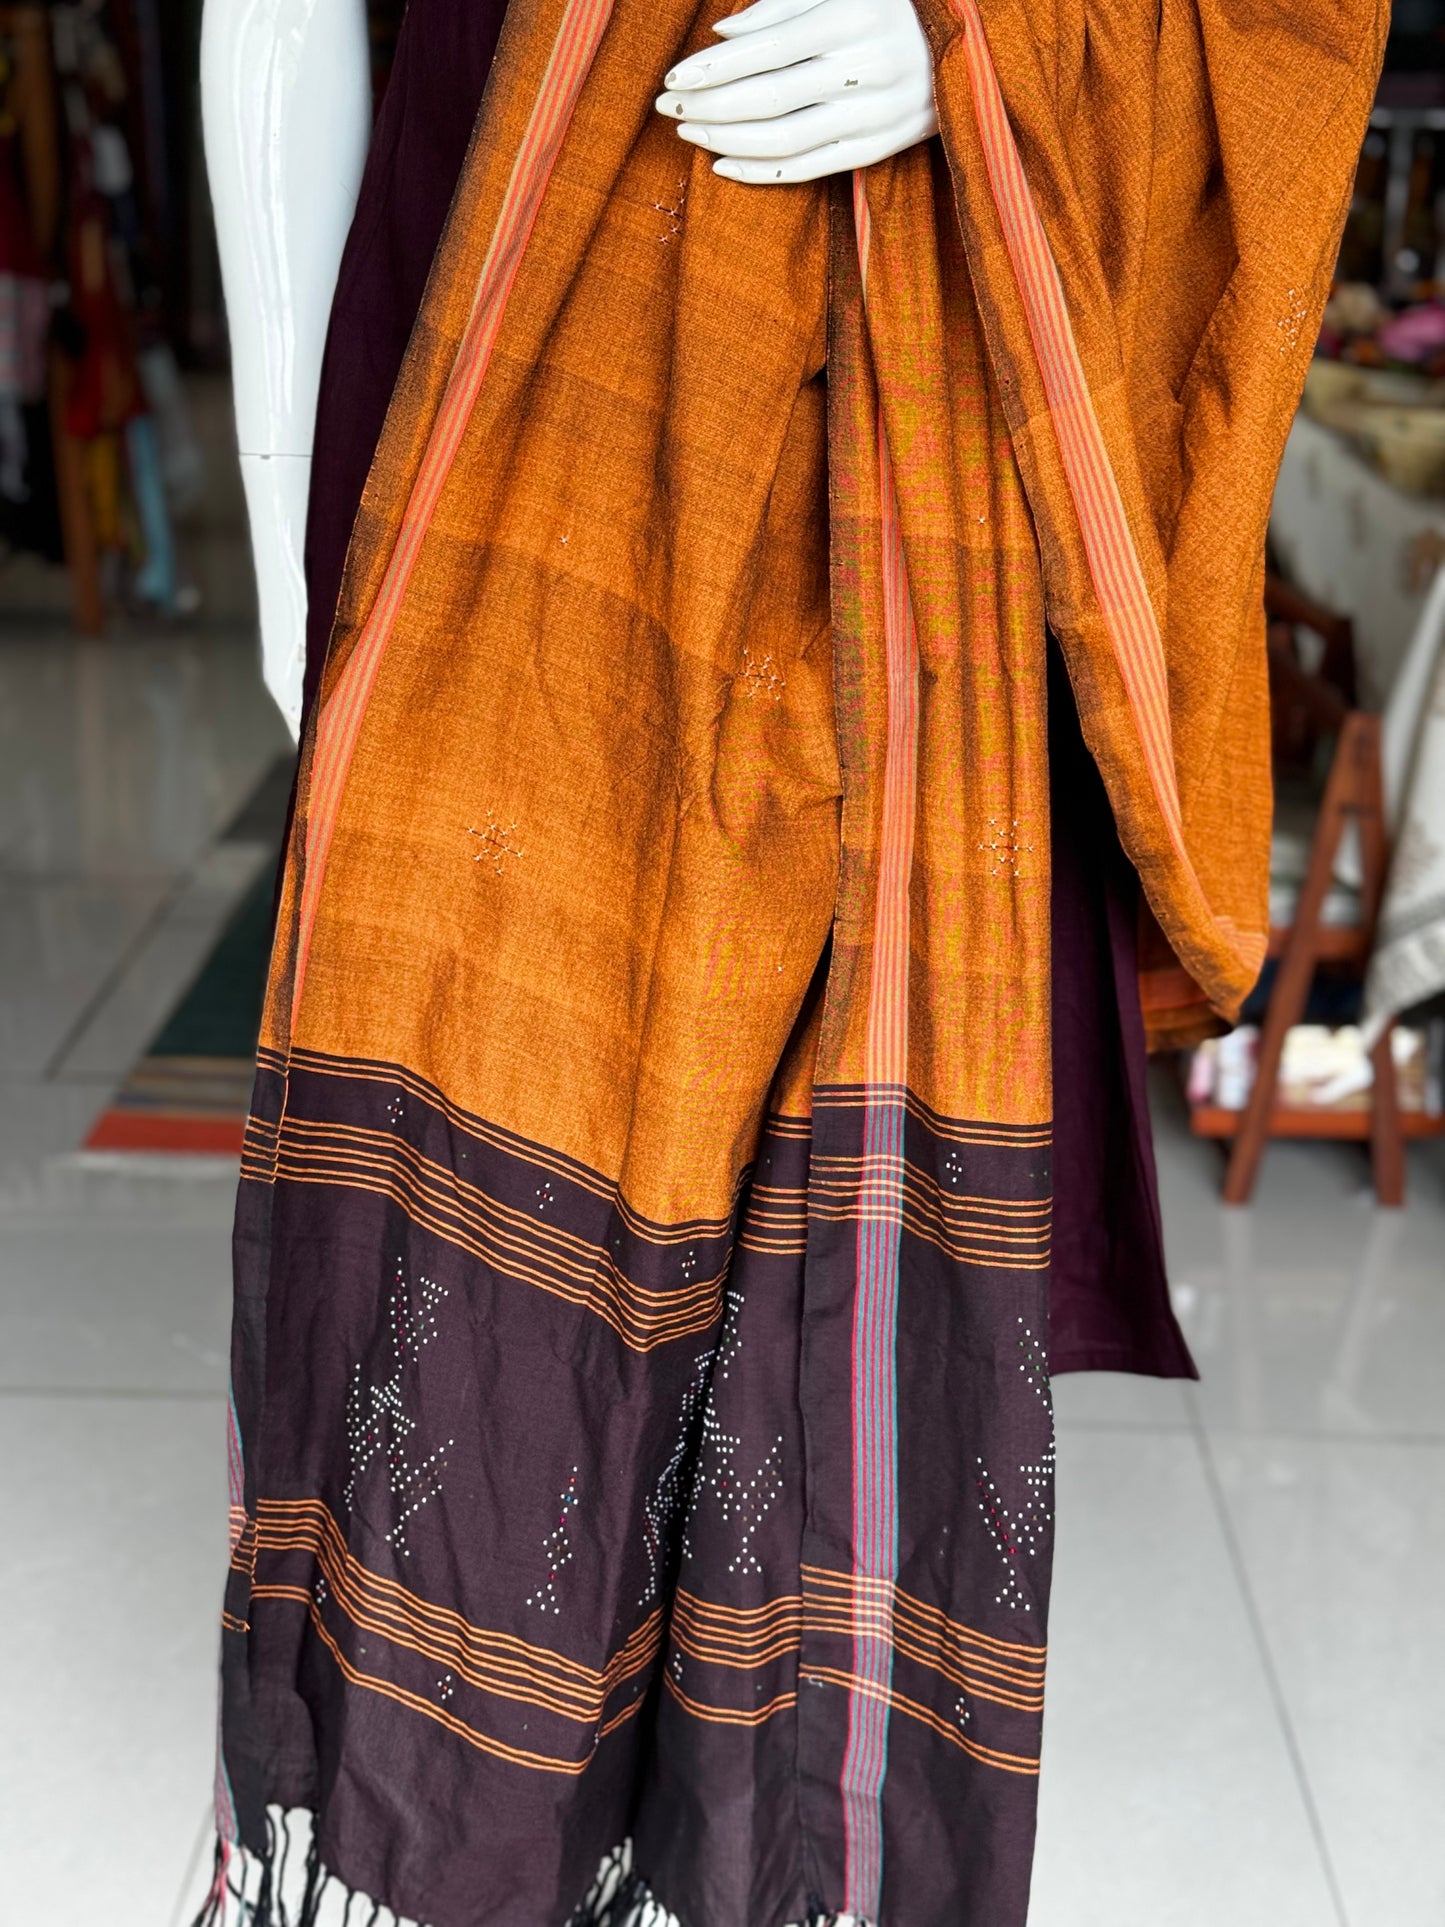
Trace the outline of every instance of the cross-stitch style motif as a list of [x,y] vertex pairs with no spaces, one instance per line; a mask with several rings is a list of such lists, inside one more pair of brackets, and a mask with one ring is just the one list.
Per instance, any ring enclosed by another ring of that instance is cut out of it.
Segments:
[[752,1543],[767,1513],[780,1501],[784,1490],[782,1470],[783,1435],[776,1435],[750,1478],[742,1472],[744,1436],[725,1429],[718,1410],[718,1386],[726,1382],[743,1343],[738,1329],[743,1307],[743,1292],[731,1286],[726,1293],[724,1319],[701,1425],[701,1432],[683,1537],[683,1558],[690,1560],[694,1555],[691,1536],[701,1508],[710,1500],[716,1504],[725,1523],[738,1527],[737,1549],[726,1570],[759,1573],[763,1570]]
[[683,234],[682,222],[687,196],[687,184],[685,179],[679,179],[670,202],[657,201],[652,204],[654,209],[666,217],[668,224],[667,229],[659,238],[661,244],[666,245]]
[[1010,1610],[1032,1612],[1033,1586],[1022,1565],[1046,1552],[1053,1515],[1053,1492],[1056,1454],[1051,1396],[1046,1359],[1041,1345],[1021,1316],[1017,1343],[1022,1358],[1018,1369],[1046,1410],[1048,1425],[1047,1443],[1039,1460],[1018,1467],[1025,1495],[1016,1507],[1009,1507],[981,1456],[977,1459],[976,1482],[980,1512],[992,1538],[1005,1573],[996,1602]]
[[361,1361],[354,1368],[348,1395],[346,1423],[351,1475],[344,1493],[348,1506],[354,1505],[358,1484],[377,1461],[385,1465],[389,1494],[398,1507],[385,1538],[403,1558],[410,1556],[405,1537],[410,1521],[440,1491],[447,1453],[455,1442],[450,1438],[425,1457],[414,1457],[419,1422],[406,1410],[406,1395],[419,1353],[438,1336],[437,1308],[448,1294],[445,1288],[420,1275],[414,1293],[408,1284],[402,1262],[398,1260],[388,1314],[392,1371],[384,1381],[368,1382]]
[[468,826],[468,836],[477,840],[472,859],[474,863],[488,865],[497,877],[502,876],[508,859],[520,858],[523,852],[517,841],[517,825],[515,820],[504,825],[493,812],[489,811],[483,827]]
[[786,679],[770,653],[759,657],[748,647],[744,647],[738,678],[739,692],[746,698],[765,697],[775,703],[781,702]]
[[564,1568],[571,1564],[574,1554],[571,1539],[571,1516],[578,1502],[578,1467],[574,1466],[558,1502],[560,1510],[555,1524],[544,1541],[543,1553],[550,1566],[547,1576],[538,1590],[527,1598],[526,1603],[545,1613],[557,1613],[562,1609],[558,1581]]
[[1007,875],[1016,876],[1020,874],[1020,859],[1032,852],[1032,844],[1022,841],[1019,835],[1019,819],[1012,819],[1006,824],[995,818],[989,817],[989,838],[978,845],[990,858],[990,876],[997,877]]

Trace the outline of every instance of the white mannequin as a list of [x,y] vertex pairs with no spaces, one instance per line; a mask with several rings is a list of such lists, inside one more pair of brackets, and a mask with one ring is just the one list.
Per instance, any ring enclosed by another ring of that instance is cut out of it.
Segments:
[[[206,148],[230,324],[239,443],[258,581],[265,681],[295,734],[299,727],[306,613],[302,555],[321,358],[342,250],[355,206],[372,121],[365,0],[206,0],[202,36],[202,93]],[[909,0],[759,0],[717,26],[725,44],[701,50],[669,73],[657,110],[679,121],[678,136],[719,155],[714,171],[750,185],[796,182],[870,165],[935,133],[931,54]]]
[[206,153],[230,323],[238,436],[259,592],[264,678],[295,735],[299,728],[306,614],[302,556],[321,359],[343,245],[352,219],[371,130],[370,68],[364,0],[207,0],[203,17],[201,60]]

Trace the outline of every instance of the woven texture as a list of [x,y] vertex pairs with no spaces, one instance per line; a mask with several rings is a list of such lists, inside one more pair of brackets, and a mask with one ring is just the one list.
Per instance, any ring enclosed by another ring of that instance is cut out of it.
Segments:
[[350,1888],[435,1927],[567,1921],[623,1838],[649,1895],[690,1927],[764,1927],[837,1914],[896,1927],[1022,1927],[1027,1905],[1045,1659],[1053,1464],[1048,1368],[1051,903],[1046,630],[1058,634],[1085,736],[1169,953],[1144,1006],[1176,1035],[1238,1005],[1263,956],[1269,800],[1259,570],[1271,482],[1327,282],[1382,27],[1364,6],[1257,14],[1193,7],[927,9],[944,135],[858,178],[774,193],[725,183],[651,111],[660,75],[707,36],[711,12],[601,0],[516,0],[362,503],[302,769],[238,1220],[233,1522],[219,1807],[223,1834],[264,1855],[268,1805],[316,1810],[322,1863]]

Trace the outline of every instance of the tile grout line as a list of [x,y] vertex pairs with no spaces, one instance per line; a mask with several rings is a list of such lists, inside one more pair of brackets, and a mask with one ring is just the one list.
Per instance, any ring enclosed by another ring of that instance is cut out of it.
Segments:
[[0,1401],[11,1399],[26,1400],[141,1402],[145,1401],[206,1403],[214,1401],[224,1403],[227,1389],[223,1383],[211,1389],[171,1388],[30,1386],[0,1386]]
[[182,1927],[186,1919],[188,1905],[199,1882],[207,1844],[214,1831],[214,1818],[208,1813],[203,1813],[186,1862],[178,1892],[170,1916],[170,1927]]
[[[222,848],[252,841],[230,837],[225,825],[196,853],[185,869],[174,876],[169,890],[165,891],[150,915],[127,944],[64,1033],[36,1080],[42,1084],[67,1083],[65,1064],[92,1023],[106,1007],[151,940],[163,930],[175,910],[198,879],[205,863]],[[76,1087],[115,1088],[115,1078],[83,1075],[74,1081]],[[234,893],[221,914],[217,930],[222,929],[246,892],[249,883]]]
[[[1315,1428],[1307,1429],[1288,1426],[1223,1426],[1220,1431],[1227,1437],[1258,1443],[1267,1442],[1326,1446],[1409,1448],[1438,1449],[1445,1446],[1445,1431],[1389,1431],[1350,1433]],[[1191,1420],[1164,1421],[1057,1418],[1056,1425],[1058,1432],[1092,1433],[1119,1436],[1141,1433],[1160,1436],[1182,1436],[1198,1429]]]
[[[132,939],[122,950],[89,998],[85,1000],[44,1066],[37,1081],[48,1084],[64,1081],[64,1064],[91,1023],[111,998],[152,937],[161,929],[189,886],[198,866],[199,859],[176,878]],[[208,845],[205,854],[209,854],[212,845]]]
[[1314,1792],[1243,1554],[1230,1512],[1195,1386],[1186,1387],[1186,1396],[1192,1415],[1195,1441],[1215,1510],[1277,1720],[1316,1849],[1338,1927],[1350,1927],[1349,1916]]
[[[44,1084],[64,1082],[64,1064],[88,1028],[113,996],[149,941],[163,928],[174,910],[198,879],[205,863],[224,846],[260,840],[234,834],[237,825],[282,758],[274,756],[245,795],[237,812],[217,827],[180,873],[174,873],[170,889],[163,892],[156,906],[75,1017],[46,1062],[37,1081]],[[221,928],[244,894],[244,885],[221,915]]]

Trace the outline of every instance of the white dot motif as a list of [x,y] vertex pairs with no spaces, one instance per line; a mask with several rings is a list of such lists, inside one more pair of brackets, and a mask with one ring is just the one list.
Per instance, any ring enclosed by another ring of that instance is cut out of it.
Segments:
[[1038,1462],[1021,1464],[1019,1471],[1025,1495],[1016,1507],[1009,1507],[981,1456],[976,1459],[976,1484],[980,1512],[992,1538],[1003,1569],[1003,1580],[995,1602],[1011,1611],[1032,1612],[1032,1585],[1023,1564],[1044,1551],[1053,1519],[1052,1509],[1056,1450],[1054,1437],[1052,1402],[1046,1359],[1042,1348],[1021,1316],[1017,1343],[1022,1358],[1018,1369],[1046,1410],[1048,1427],[1046,1445]]
[[743,1344],[739,1330],[744,1294],[732,1286],[726,1292],[726,1307],[713,1376],[703,1413],[701,1437],[683,1536],[684,1558],[694,1558],[690,1536],[701,1507],[709,1501],[717,1505],[725,1522],[739,1527],[738,1549],[728,1564],[728,1572],[762,1573],[763,1567],[753,1543],[766,1515],[781,1501],[784,1490],[782,1463],[784,1439],[781,1433],[771,1442],[760,1464],[749,1478],[739,1468],[745,1437],[725,1430],[718,1409],[718,1387],[726,1382]]
[[420,1275],[413,1295],[399,1259],[387,1317],[393,1368],[388,1379],[368,1383],[361,1362],[355,1366],[348,1394],[346,1423],[351,1473],[345,1492],[346,1505],[353,1506],[359,1482],[377,1462],[385,1467],[388,1491],[393,1504],[393,1523],[385,1538],[402,1557],[410,1557],[406,1540],[409,1523],[440,1491],[452,1438],[425,1457],[413,1457],[420,1422],[405,1408],[408,1380],[414,1383],[416,1360],[438,1334],[436,1309],[447,1296],[447,1289]]
[[1288,355],[1298,344],[1303,326],[1309,312],[1309,304],[1301,291],[1291,287],[1287,292],[1285,313],[1276,322],[1279,340],[1277,349],[1282,357]]
[[546,1613],[558,1613],[562,1609],[558,1583],[564,1568],[571,1564],[574,1556],[571,1538],[571,1516],[578,1502],[578,1466],[573,1466],[567,1485],[559,1497],[559,1513],[555,1524],[544,1541],[543,1552],[549,1568],[547,1576],[538,1590],[527,1598],[526,1604]]
[[488,811],[485,823],[479,827],[472,825],[467,826],[467,835],[476,840],[471,860],[476,864],[487,866],[497,878],[502,877],[508,860],[521,858],[523,850],[517,840],[517,824],[515,819],[505,824],[494,811]]
[[977,846],[989,859],[991,877],[1020,876],[1020,862],[1032,853],[1033,844],[1022,841],[1019,835],[1019,819],[1010,819],[1006,824],[992,815],[988,820],[988,839]]
[[687,182],[684,178],[679,180],[670,202],[655,201],[652,205],[655,210],[665,216],[668,224],[667,229],[659,238],[664,246],[683,234],[683,217],[687,196]]
[[763,698],[774,704],[781,704],[786,686],[786,678],[770,653],[759,656],[749,647],[744,646],[737,681],[740,694],[747,699]]
[[644,1501],[644,1548],[648,1569],[647,1579],[638,1606],[649,1606],[659,1597],[669,1564],[671,1534],[690,1488],[691,1459],[699,1423],[699,1414],[706,1396],[716,1348],[711,1348],[699,1356],[683,1398],[676,1441],[650,1495]]

